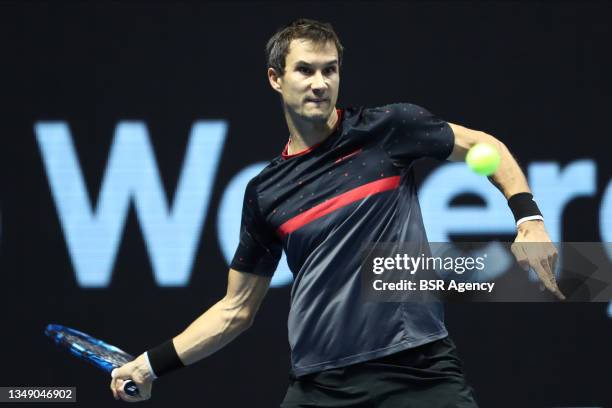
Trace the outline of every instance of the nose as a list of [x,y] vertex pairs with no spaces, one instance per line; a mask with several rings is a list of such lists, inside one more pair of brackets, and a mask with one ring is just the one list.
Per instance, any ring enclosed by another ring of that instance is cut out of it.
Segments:
[[328,86],[326,82],[324,77],[321,72],[317,71],[313,77],[313,81],[311,86],[314,93],[318,96],[322,95],[325,91]]

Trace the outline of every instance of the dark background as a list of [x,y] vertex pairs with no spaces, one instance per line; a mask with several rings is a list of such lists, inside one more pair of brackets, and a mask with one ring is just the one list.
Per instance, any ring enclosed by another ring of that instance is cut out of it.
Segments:
[[[332,22],[345,47],[339,106],[375,106],[404,100],[422,105],[449,121],[488,132],[502,139],[522,162],[553,160],[563,165],[584,157],[597,162],[597,194],[570,202],[563,215],[564,241],[599,241],[599,204],[611,175],[609,114],[612,107],[610,33],[611,6],[607,3],[487,3],[469,2],[369,3],[202,3],[198,2],[158,3],[0,2],[0,212],[0,298],[2,309],[1,386],[77,386],[79,404],[87,407],[116,405],[108,388],[109,379],[97,371],[56,351],[42,333],[46,322],[57,322],[76,327],[138,353],[176,334],[224,295],[227,267],[219,249],[215,220],[220,197],[230,178],[248,164],[270,159],[281,151],[288,135],[276,94],[270,90],[265,76],[264,45],[276,28],[299,16]],[[173,196],[191,124],[197,119],[226,119],[230,126],[189,286],[182,288],[157,288],[136,216],[131,207],[109,288],[85,289],[78,287],[32,127],[37,120],[61,120],[69,123],[92,202],[96,202],[114,130],[119,120],[136,119],[147,123],[167,196]],[[612,321],[606,315],[607,304],[455,304],[447,306],[447,325],[465,363],[466,371],[482,407],[611,406]],[[146,406],[268,407],[279,405],[288,383],[289,352],[286,333],[289,287],[270,290],[253,327],[229,346],[204,361],[158,381]],[[419,170],[424,177],[434,164],[425,162]]]

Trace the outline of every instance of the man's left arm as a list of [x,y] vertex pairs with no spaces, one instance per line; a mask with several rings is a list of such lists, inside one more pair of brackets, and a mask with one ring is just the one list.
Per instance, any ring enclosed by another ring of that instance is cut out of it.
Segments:
[[[517,225],[517,235],[511,248],[519,264],[525,269],[533,268],[546,288],[561,300],[566,299],[558,287],[555,279],[554,272],[558,253],[545,228],[543,220],[525,220]],[[518,164],[506,146],[496,138],[484,132],[469,129],[459,125],[449,123],[454,135],[455,142],[452,152],[447,159],[451,161],[464,161],[469,149],[478,143],[488,143],[497,149],[501,157],[500,165],[496,171],[488,178],[504,195],[507,200],[521,193],[531,193],[526,177]],[[541,243],[536,245],[522,243]]]

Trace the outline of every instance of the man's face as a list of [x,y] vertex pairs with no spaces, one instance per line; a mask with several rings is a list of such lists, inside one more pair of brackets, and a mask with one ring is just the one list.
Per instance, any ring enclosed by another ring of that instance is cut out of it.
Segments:
[[296,114],[307,120],[318,122],[324,122],[329,118],[335,106],[338,97],[339,79],[338,54],[334,42],[329,42],[322,44],[314,43],[310,40],[296,39],[291,42],[286,60],[284,73],[281,77],[269,73],[269,78],[274,89],[281,94],[285,105]]

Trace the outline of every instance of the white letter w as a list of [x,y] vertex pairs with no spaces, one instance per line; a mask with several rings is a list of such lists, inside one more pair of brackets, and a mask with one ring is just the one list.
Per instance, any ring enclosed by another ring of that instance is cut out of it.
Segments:
[[117,124],[95,211],[90,201],[69,130],[66,122],[39,122],[35,124],[36,136],[79,286],[87,287],[103,287],[109,284],[130,203],[133,200],[157,283],[163,286],[183,286],[188,283],[197,245],[208,207],[219,159],[226,134],[227,126],[225,121],[196,121],[192,128],[172,207],[169,209],[146,127],[143,122],[125,121]]

